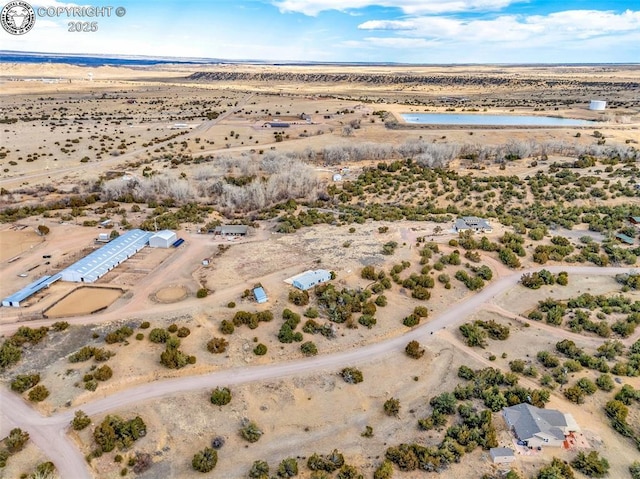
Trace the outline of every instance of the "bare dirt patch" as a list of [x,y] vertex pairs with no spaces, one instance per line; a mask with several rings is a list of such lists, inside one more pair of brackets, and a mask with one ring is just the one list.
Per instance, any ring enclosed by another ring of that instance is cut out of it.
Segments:
[[0,231],[0,262],[3,262],[20,255],[22,253],[27,252],[35,246],[43,242],[44,238],[40,236],[30,228],[16,230],[12,229],[8,230]]
[[51,307],[44,311],[44,315],[49,318],[59,318],[80,315],[91,314],[106,308],[116,300],[123,294],[123,290],[114,288],[90,287],[79,287],[61,299]]

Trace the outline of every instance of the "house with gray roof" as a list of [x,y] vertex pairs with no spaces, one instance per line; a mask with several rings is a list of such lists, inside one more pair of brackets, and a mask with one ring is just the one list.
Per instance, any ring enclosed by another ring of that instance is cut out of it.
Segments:
[[523,441],[529,448],[535,448],[546,446],[561,447],[565,441],[565,437],[580,430],[575,420],[570,414],[566,414],[556,410],[538,408],[527,403],[523,403],[503,409],[503,415],[508,426],[514,433],[518,440]]
[[481,218],[473,216],[465,216],[467,217],[458,218],[454,225],[454,231],[457,232],[472,231],[477,232],[490,233],[493,231],[491,226],[488,220]]

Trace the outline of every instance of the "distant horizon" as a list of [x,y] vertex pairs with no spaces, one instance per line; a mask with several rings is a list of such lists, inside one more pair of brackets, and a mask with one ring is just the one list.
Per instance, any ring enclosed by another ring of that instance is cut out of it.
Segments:
[[[12,34],[0,27],[0,44],[5,50],[68,55],[103,55],[214,59],[244,59],[255,62],[388,64],[418,65],[479,64],[633,64],[639,61],[640,29],[640,7],[637,0],[436,0],[218,0],[214,2],[199,0],[153,2],[149,0],[126,0],[117,7],[81,7],[65,0],[29,0],[33,13],[29,30]],[[26,18],[22,11],[10,18]],[[107,10],[99,15],[94,11],[99,8]]]
[[[448,66],[501,66],[505,67],[548,66],[603,66],[610,65],[615,66],[636,65],[640,66],[640,62],[558,62],[508,63],[419,63],[336,61],[301,61],[282,59],[257,59],[189,57],[182,57],[155,55],[141,55],[110,53],[90,53],[86,52],[80,53],[6,50],[0,50],[0,63],[43,63],[42,59],[52,60],[58,58],[75,58],[115,60],[121,60],[134,62],[138,60],[146,64],[163,64],[181,63],[194,65],[226,64],[266,65],[277,66],[315,65],[320,66],[326,65],[347,66],[411,66],[415,67]],[[21,60],[6,61],[4,57],[13,57],[11,56],[21,57]],[[39,59],[42,61],[28,61]]]

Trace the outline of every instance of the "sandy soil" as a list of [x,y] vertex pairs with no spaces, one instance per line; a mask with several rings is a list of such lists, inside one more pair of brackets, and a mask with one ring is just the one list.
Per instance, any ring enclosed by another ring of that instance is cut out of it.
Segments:
[[115,301],[122,295],[122,291],[114,288],[90,287],[85,286],[74,290],[50,308],[43,312],[49,318],[60,318],[64,317],[91,314],[107,307]]
[[21,230],[3,229],[0,233],[0,262],[4,262],[18,257],[23,253],[30,250],[44,241],[44,238],[40,236],[34,231],[29,228],[19,229]]

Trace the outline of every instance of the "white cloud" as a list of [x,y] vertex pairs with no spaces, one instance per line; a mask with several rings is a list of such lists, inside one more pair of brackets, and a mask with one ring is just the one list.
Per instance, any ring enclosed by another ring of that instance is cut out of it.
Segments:
[[373,6],[397,8],[407,15],[429,14],[483,10],[499,10],[513,3],[518,0],[272,0],[272,3],[284,13],[301,13],[308,16],[315,16],[324,11],[335,10],[343,12]]
[[545,16],[540,15],[528,16],[502,15],[492,19],[476,19],[468,20],[451,17],[421,16],[400,20],[376,20],[364,22],[357,27],[362,30],[392,32],[398,36],[461,43],[494,43],[519,42],[520,46],[543,45],[559,45],[559,42],[571,42],[611,35],[632,34],[640,32],[640,11],[635,12],[628,10],[619,14],[610,12],[587,10],[574,10],[553,13]]

